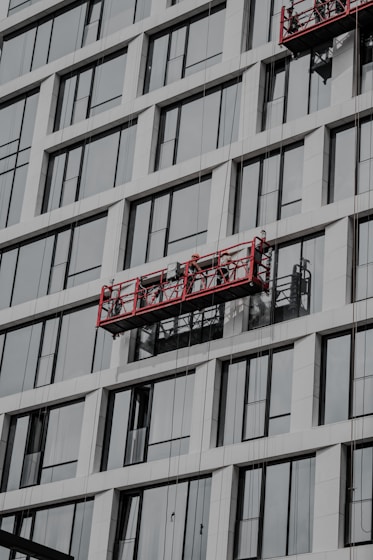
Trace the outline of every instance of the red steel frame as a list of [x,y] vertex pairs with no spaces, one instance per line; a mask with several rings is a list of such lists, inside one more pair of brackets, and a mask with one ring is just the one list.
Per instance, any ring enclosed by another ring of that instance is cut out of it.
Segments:
[[292,39],[299,38],[315,30],[319,30],[333,22],[337,22],[354,15],[366,8],[373,6],[373,0],[325,0],[319,3],[315,0],[313,6],[306,9],[302,10],[302,6],[306,0],[295,0],[293,3],[282,7],[281,15],[280,36],[280,43],[286,46],[288,41]]
[[[262,238],[257,237],[250,241],[238,244],[222,250],[199,257],[198,262],[203,271],[192,271],[192,261],[181,263],[179,276],[171,280],[167,279],[168,269],[164,269],[139,277],[115,284],[103,286],[101,292],[96,326],[101,327],[115,334],[143,325],[157,322],[165,318],[178,315],[189,310],[185,307],[190,303],[192,309],[199,309],[211,305],[210,299],[215,297],[217,304],[253,293],[268,291],[269,286],[271,259],[270,245]],[[228,266],[221,262],[222,256],[227,250],[231,255],[231,260]]]

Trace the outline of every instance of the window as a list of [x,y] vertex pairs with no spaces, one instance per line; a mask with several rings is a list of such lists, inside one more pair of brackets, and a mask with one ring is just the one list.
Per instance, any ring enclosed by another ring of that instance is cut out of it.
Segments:
[[247,50],[257,47],[270,41],[278,41],[280,30],[280,18],[281,8],[283,3],[282,0],[248,0],[249,7],[248,18],[248,33],[246,49]]
[[10,0],[8,12],[8,16],[12,15],[14,13],[35,3],[39,1],[40,0]]
[[112,339],[110,335],[104,331],[95,328],[97,309],[96,305],[63,313],[0,334],[0,396],[5,396],[98,371],[109,367],[111,351]]
[[223,337],[224,309],[224,304],[223,304],[179,316],[174,318],[166,319],[138,330],[136,335],[135,354],[134,359],[139,360],[154,356],[162,353],[190,346],[204,342],[217,339]]
[[355,249],[356,269],[355,292],[355,300],[357,301],[369,298],[373,296],[373,221],[371,216],[369,218],[359,223],[357,228],[356,251]]
[[211,184],[211,177],[205,177],[195,182],[160,193],[132,204],[129,223],[125,268],[129,268],[150,261],[205,243],[207,234]]
[[192,99],[187,99],[162,111],[161,119],[156,169],[161,169],[223,146],[238,139],[238,124],[240,109],[240,80],[236,80],[234,83],[230,83],[213,90],[209,90],[206,94],[201,94]]
[[219,424],[218,445],[226,445],[269,435],[281,434],[290,431],[291,394],[293,365],[293,349],[287,349],[258,355],[242,360],[224,364],[222,373]]
[[1,195],[0,202],[0,229],[19,222],[21,214],[31,147],[38,101],[38,93],[31,93],[21,98],[0,106],[0,191]]
[[[56,507],[33,510],[29,509],[1,517],[1,529],[14,534],[73,556],[75,560],[88,560],[88,555],[93,509],[93,499],[88,499],[83,502],[79,502],[60,505]],[[7,549],[0,547],[1,559],[8,560],[15,558],[12,553]]]
[[368,32],[362,32],[361,36],[360,47],[361,75],[361,93],[373,90],[373,34]]
[[217,8],[212,10],[155,37],[150,39],[144,93],[154,90],[193,73],[206,68],[221,61],[224,35],[225,11],[225,3]]
[[76,402],[76,403],[54,408],[39,410],[29,414],[16,417],[12,417],[10,427],[5,462],[5,467],[2,482],[2,491],[8,491],[33,485],[61,480],[75,476],[78,457],[84,402]]
[[0,83],[2,84],[70,53],[102,37],[112,33],[132,24],[150,15],[151,0],[99,0],[81,0],[67,9],[61,10],[52,15],[40,20],[31,26],[5,37],[3,42],[0,65]]
[[373,498],[373,486],[372,482],[373,464],[373,448],[371,445],[367,446],[358,445],[357,449],[350,449],[351,460],[349,461],[350,471],[347,477],[347,519],[348,517],[346,540],[347,545],[367,544],[373,542],[372,508]]
[[283,59],[268,66],[267,70],[263,119],[263,129],[273,127],[329,106],[330,101],[332,66],[332,43],[318,48],[310,53],[294,59]]
[[194,381],[194,374],[184,375],[151,384],[143,385],[119,392],[113,393],[110,398],[105,440],[107,444],[104,453],[102,470],[117,468],[127,465],[145,461],[150,461],[188,453],[189,443]]
[[245,560],[257,558],[270,558],[312,552],[312,546],[314,494],[315,458],[311,457],[247,469],[241,474],[239,491],[240,501],[236,526],[236,537],[235,560]]
[[368,328],[355,332],[349,332],[327,337],[324,342],[323,353],[323,366],[321,412],[320,421],[325,424],[345,420],[351,418],[373,414],[373,328]]
[[373,133],[373,120],[366,120],[361,122],[359,126],[355,126],[353,123],[346,127],[340,128],[331,132],[331,151],[330,170],[329,193],[329,202],[333,202],[341,200],[345,198],[373,190],[373,149],[372,145]]
[[105,216],[74,225],[51,235],[0,252],[0,281],[2,288],[0,296],[0,309],[18,304],[86,282],[96,279],[100,274],[107,217]]
[[130,124],[104,135],[96,137],[50,156],[43,203],[42,212],[46,212],[99,193],[131,180],[136,130],[136,121]]
[[201,478],[196,480],[180,482],[146,489],[131,493],[123,493],[120,500],[119,519],[117,528],[113,559],[118,560],[122,559],[131,560],[172,560],[193,559],[204,560],[206,556],[207,538],[210,504],[211,478]]
[[259,293],[250,297],[249,320],[249,328],[253,328],[283,321],[321,311],[323,286],[324,250],[324,234],[304,238],[295,242],[280,246],[274,253],[272,260],[272,272],[271,287],[269,293]]
[[123,85],[126,62],[126,52],[122,52],[110,57],[106,57],[97,61],[92,65],[62,78],[60,85],[55,126],[55,130],[65,127],[97,114],[120,104],[123,91]]
[[299,213],[301,209],[303,174],[303,144],[289,146],[284,149],[275,151],[244,163],[238,176],[235,207],[235,232],[244,231],[262,225]]

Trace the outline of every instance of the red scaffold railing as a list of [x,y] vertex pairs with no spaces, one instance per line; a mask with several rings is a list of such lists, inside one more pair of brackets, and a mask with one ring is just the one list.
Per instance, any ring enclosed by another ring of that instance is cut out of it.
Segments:
[[143,276],[115,284],[102,286],[96,327],[101,327],[115,335],[129,330],[158,322],[165,319],[201,309],[217,304],[221,304],[245,296],[268,290],[269,286],[271,262],[271,248],[264,238],[257,237],[252,240],[204,256],[192,255],[192,260],[182,263],[173,263],[166,268]]
[[286,5],[282,7],[280,29],[280,43],[293,52],[298,53],[320,45],[342,33],[353,30],[357,26],[370,26],[373,22],[373,0],[288,0]]

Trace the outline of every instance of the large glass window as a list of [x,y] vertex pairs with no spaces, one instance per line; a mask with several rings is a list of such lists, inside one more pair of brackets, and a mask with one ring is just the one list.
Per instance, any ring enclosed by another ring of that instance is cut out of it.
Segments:
[[329,202],[334,202],[356,194],[359,194],[373,190],[373,120],[364,120],[356,126],[353,122],[348,127],[339,128],[331,133],[331,147],[330,170],[329,195]]
[[151,261],[182,250],[198,246],[206,241],[211,185],[211,177],[206,177],[196,181],[133,203],[131,206],[125,266],[127,268]]
[[349,418],[373,414],[373,327],[352,333],[351,331],[326,338],[324,343],[323,354],[322,384],[323,390],[321,405],[321,423],[330,423],[345,420]]
[[367,92],[373,90],[373,32],[366,31],[361,33],[360,50],[361,74],[361,93]]
[[0,229],[19,222],[21,213],[27,175],[28,166],[33,135],[38,99],[38,93],[31,93],[21,98],[0,106]]
[[82,143],[50,156],[43,202],[42,212],[46,212],[115,187],[131,180],[136,130],[136,122],[131,122],[130,124],[102,136],[94,137]]
[[367,446],[358,446],[358,448],[350,450],[349,472],[347,478],[347,490],[348,502],[347,515],[348,521],[347,525],[346,540],[347,545],[367,544],[373,542],[373,518],[372,514],[373,492],[373,448],[371,444]]
[[282,0],[248,0],[249,7],[248,16],[248,30],[246,50],[257,47],[269,41],[278,41],[280,30],[280,15],[283,2]]
[[373,218],[371,215],[369,218],[359,223],[357,229],[357,234],[355,255],[356,265],[355,296],[355,300],[361,300],[369,298],[373,296]]
[[203,310],[181,315],[177,317],[163,320],[157,323],[138,329],[136,337],[135,352],[134,359],[139,360],[154,356],[166,352],[221,338],[223,335],[224,311],[224,304],[207,308]]
[[102,470],[116,468],[135,463],[160,459],[188,453],[189,443],[194,381],[194,374],[186,374],[152,384],[143,385],[112,394],[110,398],[105,440],[106,444],[102,464]]
[[24,326],[4,332],[0,334],[0,397],[16,393],[101,370],[109,367],[112,341],[111,336],[102,329],[98,330],[95,326],[97,314],[97,306],[93,306],[67,312]]
[[9,16],[16,12],[33,4],[41,0],[10,0],[9,5],[8,14]]
[[10,427],[2,483],[2,491],[7,491],[34,485],[61,480],[75,476],[79,450],[81,428],[84,406],[84,402],[76,402],[76,403],[54,408],[45,408],[26,415],[12,417]]
[[157,157],[156,168],[161,169],[223,146],[238,139],[238,124],[240,109],[240,99],[241,83],[237,79],[234,83],[230,83],[213,90],[209,90],[206,94],[201,94],[192,99],[187,99],[162,111]]
[[219,422],[218,445],[226,445],[269,435],[274,435],[288,432],[290,428],[291,396],[293,364],[293,349],[287,349],[268,353],[264,353],[242,360],[224,364],[222,375]]
[[62,78],[61,80],[57,106],[57,111],[55,125],[55,130],[65,127],[118,105],[121,101],[123,90],[123,85],[126,62],[126,51],[112,56],[101,59],[92,65]]
[[256,558],[268,558],[312,552],[315,464],[315,457],[311,457],[251,468],[241,473],[239,493],[240,498],[236,526],[235,559],[240,560],[246,560]]
[[275,151],[244,163],[238,177],[235,207],[235,223],[234,232],[244,231],[262,225],[299,213],[301,209],[303,174],[303,143],[280,150]]
[[211,478],[203,478],[195,480],[179,482],[135,492],[122,494],[120,503],[119,518],[115,541],[113,560],[149,560],[204,560],[206,556],[207,538],[210,506]]
[[[19,536],[49,547],[66,554],[70,554],[76,560],[88,560],[88,556],[93,508],[93,499],[87,499],[83,502],[78,502],[60,505],[52,508],[35,509],[29,509],[1,517],[0,524],[1,529]],[[14,558],[26,558],[23,556],[17,555],[5,548],[0,548],[1,560],[10,560]]]
[[267,70],[263,120],[263,129],[273,127],[329,106],[330,102],[332,66],[332,46],[328,44],[318,48],[310,53],[294,59],[283,59],[267,66]]
[[224,35],[225,9],[225,3],[217,8],[210,11],[154,37],[150,41],[144,91],[146,93],[160,87],[217,63],[221,61]]
[[75,225],[43,238],[5,250],[0,253],[0,281],[2,288],[0,299],[0,309],[17,304],[98,278],[100,273],[106,225],[106,215]]
[[0,64],[0,84],[4,83],[28,72],[40,67],[100,38],[123,28],[150,15],[151,0],[80,0],[68,8],[57,12],[53,15],[40,20],[32,26],[5,37],[3,41]]
[[249,329],[302,316],[321,311],[323,286],[324,252],[324,234],[304,238],[295,242],[284,245],[275,250],[272,260],[270,289],[268,294],[263,292],[250,297],[249,320]]

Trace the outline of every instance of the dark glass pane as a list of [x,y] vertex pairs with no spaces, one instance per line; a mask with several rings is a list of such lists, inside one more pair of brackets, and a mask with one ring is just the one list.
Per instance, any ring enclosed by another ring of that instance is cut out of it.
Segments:
[[63,185],[64,176],[66,159],[66,153],[59,155],[50,157],[46,182],[46,191],[43,203],[43,212],[44,212],[58,208],[60,205],[61,193]]
[[257,207],[260,172],[260,161],[256,161],[247,165],[242,168],[242,172],[239,179],[240,183],[239,184],[238,196],[236,204],[235,230],[240,232],[255,227],[256,223]]
[[288,66],[289,72],[287,91],[286,112],[286,121],[290,121],[307,114],[308,110],[309,71],[310,63],[310,54],[291,59]]
[[282,205],[289,204],[302,199],[303,170],[303,146],[299,146],[285,151],[283,157],[282,197],[281,201]]
[[103,370],[109,368],[110,364],[112,344],[113,340],[112,336],[107,332],[102,329],[99,329],[96,334],[96,338],[94,354],[94,358],[92,372]]
[[283,122],[284,114],[285,92],[285,84],[286,72],[284,64],[283,62],[272,69],[268,69],[267,74],[267,87],[265,109],[265,124],[264,129],[279,125]]
[[138,522],[140,496],[124,496],[123,502],[125,503],[122,514],[122,518],[120,521],[120,528],[118,532],[119,534],[117,541],[117,551],[114,555],[115,560],[133,560],[134,556],[134,551],[136,543],[136,537]]
[[81,47],[82,43],[82,39],[85,17],[87,6],[87,2],[83,2],[82,4],[65,12],[54,18],[52,35],[48,59],[49,62],[61,57]]
[[119,138],[119,132],[117,132],[92,141],[85,146],[83,165],[81,176],[80,190],[79,199],[84,198],[104,191],[114,187]]
[[[188,482],[145,490],[143,494],[142,512],[140,530],[138,541],[138,549],[137,560],[149,560],[149,558],[161,558],[164,560],[172,560],[182,557],[184,531],[188,491]],[[156,518],[158,523],[153,523]],[[162,532],[158,529],[162,526]]]
[[30,70],[36,30],[36,26],[31,29],[3,42],[1,55],[0,74],[0,83],[2,84],[28,72]]
[[[96,114],[100,111],[106,109],[106,103],[110,100],[117,99],[117,104],[119,104],[123,91],[123,85],[126,62],[126,55],[124,52],[123,54],[105,62],[96,67],[91,101],[91,113]],[[97,108],[93,113],[93,108]]]
[[125,452],[131,399],[131,391],[125,391],[115,394],[111,424],[110,441],[107,460],[106,469],[121,468],[124,464]]
[[76,560],[88,560],[88,556],[90,539],[94,500],[87,500],[83,502],[77,503],[75,507],[75,514],[73,531],[70,549],[70,553],[74,558]]
[[266,400],[267,388],[268,360],[268,355],[257,358],[250,359],[247,393],[245,401],[245,408],[244,439],[250,439],[262,436],[264,435],[265,425]]
[[[332,61],[332,52],[329,53],[329,48],[323,49],[319,47],[311,56],[310,92],[309,95],[309,112],[320,110],[329,106],[330,105],[331,85]],[[330,51],[333,49],[330,46]]]
[[228,445],[232,443],[239,443],[242,439],[242,426],[244,411],[244,401],[246,377],[246,360],[229,365],[227,371],[223,372],[222,389],[223,393],[221,399],[219,439],[221,445]]
[[312,552],[313,520],[314,498],[315,458],[293,461],[292,467],[290,504],[288,555]]
[[350,353],[351,335],[349,334],[336,338],[328,339],[326,344],[325,381],[325,403],[324,422],[329,423],[348,419],[349,413],[349,391],[350,369]]
[[356,333],[355,342],[354,363],[354,378],[353,397],[352,410],[353,416],[359,416],[373,413],[373,329]]
[[84,407],[84,402],[75,403],[75,404],[51,410],[49,414],[48,428],[44,450],[43,461],[43,468],[68,462],[77,461],[79,452],[80,437]]
[[237,140],[238,136],[238,132],[240,112],[241,86],[241,83],[237,83],[223,89],[222,93],[220,115],[219,130],[218,147],[221,147]]
[[356,127],[350,127],[335,134],[332,138],[331,180],[329,197],[331,202],[338,201],[355,194],[355,175],[356,157],[355,150],[350,148],[356,145]]
[[292,377],[293,367],[293,351],[291,350],[284,351],[273,353],[272,368],[271,390],[270,407],[270,417],[279,416],[287,414],[290,414],[291,408]]
[[0,309],[4,309],[10,306],[12,294],[13,285],[16,269],[17,260],[18,254],[18,249],[5,252],[1,255],[0,270],[0,284],[1,288],[0,293]]
[[47,294],[48,289],[49,276],[51,265],[54,241],[54,236],[50,236],[37,242],[31,243],[20,247],[18,256],[17,271],[15,278],[12,303],[14,305],[28,301]]
[[32,69],[38,68],[47,63],[48,61],[48,53],[52,29],[53,19],[47,21],[42,24],[38,25],[37,30],[35,44],[34,54],[32,64]]
[[115,186],[123,184],[131,180],[132,176],[134,152],[136,140],[136,123],[129,123],[127,128],[122,129],[120,138],[119,151],[117,163],[117,168],[115,182]]
[[188,237],[207,229],[211,182],[207,181],[175,191],[173,195],[172,209],[169,232],[169,241],[170,243],[178,239]]
[[262,468],[245,471],[244,488],[244,494],[242,500],[242,511],[239,522],[236,559],[238,560],[257,557],[259,530],[259,524],[261,497],[262,478]]
[[69,287],[77,285],[86,279],[92,280],[99,277],[100,273],[104,244],[107,218],[105,217],[92,221],[75,228],[73,236],[73,242],[71,252],[68,275],[67,287]]
[[40,510],[36,512],[32,540],[65,553],[68,553],[70,549],[70,543],[73,526],[74,514],[75,505],[71,504],[52,508]]
[[211,478],[192,481],[189,484],[188,508],[186,522],[183,560],[198,560],[206,558],[208,527],[210,506],[211,484]]
[[7,225],[9,226],[18,223],[20,219],[21,215],[24,194],[26,183],[27,173],[28,169],[28,165],[24,165],[15,170],[13,182],[12,191],[9,207]]
[[92,369],[92,365],[96,331],[95,325],[96,321],[96,307],[89,307],[63,316],[55,372],[55,382],[64,380],[90,373]]
[[348,543],[353,544],[361,542],[366,542],[372,540],[372,487],[373,451],[372,447],[358,449],[353,451],[353,477],[352,488],[349,509],[349,528]]
[[145,82],[144,94],[148,92],[161,87],[165,84],[165,79],[169,38],[169,33],[150,42],[149,47],[149,57]]
[[129,230],[129,237],[130,241],[128,251],[130,251],[130,261],[127,265],[127,267],[133,267],[146,262],[148,235],[150,224],[151,201],[147,201],[136,205],[131,209],[131,214]]
[[271,10],[271,0],[252,0],[250,4],[250,9],[248,21],[249,27],[249,31],[248,48],[254,48],[267,42],[269,35],[269,25]]
[[262,558],[271,558],[277,556],[286,556],[288,506],[290,475],[290,463],[284,463],[282,464],[267,466],[265,497],[264,516],[263,520],[262,553]]
[[24,455],[26,450],[30,416],[25,416],[20,418],[14,419],[14,428],[15,430],[13,442],[8,441],[13,444],[7,451],[11,457],[9,464],[7,484],[5,489],[8,491],[20,488],[21,479]]
[[27,390],[33,388],[34,384],[41,332],[41,322],[32,326],[26,327],[7,333],[6,338],[1,366],[0,387],[0,395],[4,396]]

